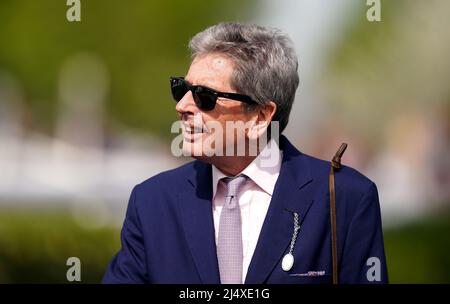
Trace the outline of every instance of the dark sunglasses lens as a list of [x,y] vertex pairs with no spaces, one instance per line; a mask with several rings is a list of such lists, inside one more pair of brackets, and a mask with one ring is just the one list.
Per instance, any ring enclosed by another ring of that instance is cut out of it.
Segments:
[[202,110],[206,111],[210,111],[214,109],[216,102],[216,95],[215,97],[212,93],[206,92],[195,92],[194,97],[196,103],[198,107]]
[[187,92],[188,90],[188,88],[183,79],[171,79],[171,89],[172,95],[175,100],[177,102],[181,100]]

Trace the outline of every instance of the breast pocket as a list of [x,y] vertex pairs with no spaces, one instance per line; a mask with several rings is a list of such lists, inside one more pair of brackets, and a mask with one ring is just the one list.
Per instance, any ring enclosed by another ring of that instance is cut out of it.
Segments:
[[284,279],[284,284],[331,284],[332,282],[332,278],[330,274],[326,274],[318,276],[310,276],[290,274],[286,274],[286,276]]

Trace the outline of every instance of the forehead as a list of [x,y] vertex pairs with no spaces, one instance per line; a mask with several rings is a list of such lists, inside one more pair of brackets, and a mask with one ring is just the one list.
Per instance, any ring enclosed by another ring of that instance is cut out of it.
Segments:
[[217,90],[231,90],[230,83],[231,75],[233,71],[233,63],[231,59],[222,54],[207,54],[205,55],[195,57],[190,66],[186,79],[188,82],[194,85],[202,85],[210,87]]

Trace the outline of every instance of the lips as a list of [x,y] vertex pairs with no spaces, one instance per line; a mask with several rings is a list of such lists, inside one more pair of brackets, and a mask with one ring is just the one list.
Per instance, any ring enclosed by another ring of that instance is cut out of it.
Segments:
[[203,127],[199,126],[191,125],[183,123],[183,132],[184,140],[188,142],[194,142],[202,137],[205,131]]
[[184,129],[186,133],[191,134],[203,133],[204,131],[203,127],[201,126],[188,125],[184,125]]

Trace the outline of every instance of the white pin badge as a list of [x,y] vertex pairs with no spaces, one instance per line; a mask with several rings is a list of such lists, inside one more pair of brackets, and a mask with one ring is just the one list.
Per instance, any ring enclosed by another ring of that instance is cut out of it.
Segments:
[[294,230],[291,241],[289,253],[288,253],[283,257],[282,262],[282,269],[287,272],[291,270],[294,264],[294,257],[293,253],[296,240],[298,235],[298,231],[300,230],[299,219],[298,213],[294,212],[292,212],[294,216]]
[[282,264],[282,269],[287,272],[288,271],[292,269],[294,262],[294,257],[290,252],[283,257]]

